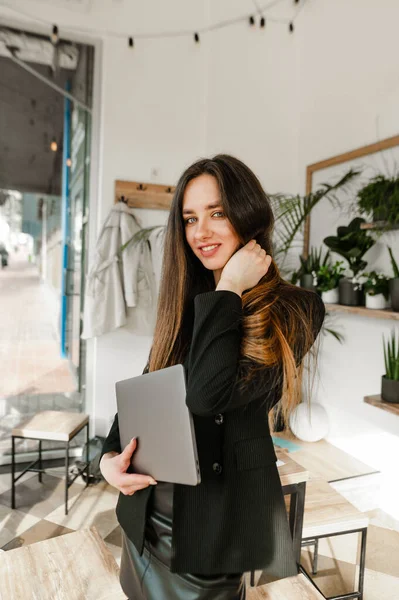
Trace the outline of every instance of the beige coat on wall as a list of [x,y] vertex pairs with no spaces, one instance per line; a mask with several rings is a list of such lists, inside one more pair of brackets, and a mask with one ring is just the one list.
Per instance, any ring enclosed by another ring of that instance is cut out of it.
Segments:
[[156,286],[149,245],[146,241],[135,245],[130,244],[120,253],[120,248],[130,240],[141,227],[137,218],[126,204],[119,202],[113,206],[103,225],[97,241],[94,259],[90,269],[86,285],[84,308],[84,324],[81,339],[99,336],[124,326],[134,333],[142,335],[152,335],[155,324],[156,296]]

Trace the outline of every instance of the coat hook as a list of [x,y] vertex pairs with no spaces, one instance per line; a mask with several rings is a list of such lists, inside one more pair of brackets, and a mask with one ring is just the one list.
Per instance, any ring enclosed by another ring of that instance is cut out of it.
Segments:
[[167,187],[166,192],[167,193],[172,193],[171,187]]
[[144,185],[140,183],[137,188],[137,190],[145,191],[147,188],[146,186],[142,186]]

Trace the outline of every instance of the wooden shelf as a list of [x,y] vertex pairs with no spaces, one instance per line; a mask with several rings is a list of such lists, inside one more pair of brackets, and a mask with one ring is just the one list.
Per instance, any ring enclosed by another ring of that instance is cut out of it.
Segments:
[[399,403],[397,404],[383,401],[380,395],[372,395],[364,397],[364,402],[381,409],[394,414],[399,415]]
[[395,230],[399,229],[399,223],[390,224],[386,222],[382,221],[376,221],[378,222],[367,223],[363,223],[360,225],[360,229],[365,230],[378,230],[382,229],[387,230]]
[[340,312],[350,314],[355,314],[372,318],[383,319],[395,320],[399,320],[399,312],[393,312],[390,308],[386,309],[370,309],[363,306],[348,306],[339,304],[325,303],[326,310],[330,312]]

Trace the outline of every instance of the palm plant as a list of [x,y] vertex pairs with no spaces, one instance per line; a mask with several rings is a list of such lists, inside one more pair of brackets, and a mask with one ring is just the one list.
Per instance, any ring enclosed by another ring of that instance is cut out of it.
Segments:
[[271,196],[272,206],[275,217],[275,221],[274,258],[282,272],[284,269],[284,264],[290,250],[296,247],[303,247],[303,242],[302,231],[306,220],[314,208],[324,198],[335,206],[341,206],[337,194],[338,191],[344,191],[361,172],[350,168],[337,182],[332,185],[324,182],[316,191],[304,196],[296,195],[289,196],[278,194]]

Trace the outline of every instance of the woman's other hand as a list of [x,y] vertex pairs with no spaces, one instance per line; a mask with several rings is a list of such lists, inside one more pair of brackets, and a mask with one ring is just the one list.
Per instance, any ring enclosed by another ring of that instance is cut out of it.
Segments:
[[218,284],[215,290],[229,290],[234,291],[240,295],[246,290],[253,288],[267,272],[271,263],[272,259],[260,245],[256,243],[256,240],[252,240],[232,255],[224,267]]
[[100,470],[105,479],[109,484],[117,489],[124,495],[132,495],[138,490],[146,488],[150,485],[156,485],[157,482],[149,475],[135,474],[126,473],[131,462],[131,458],[137,446],[137,441],[134,437],[121,453],[111,452],[104,454],[100,462]]

